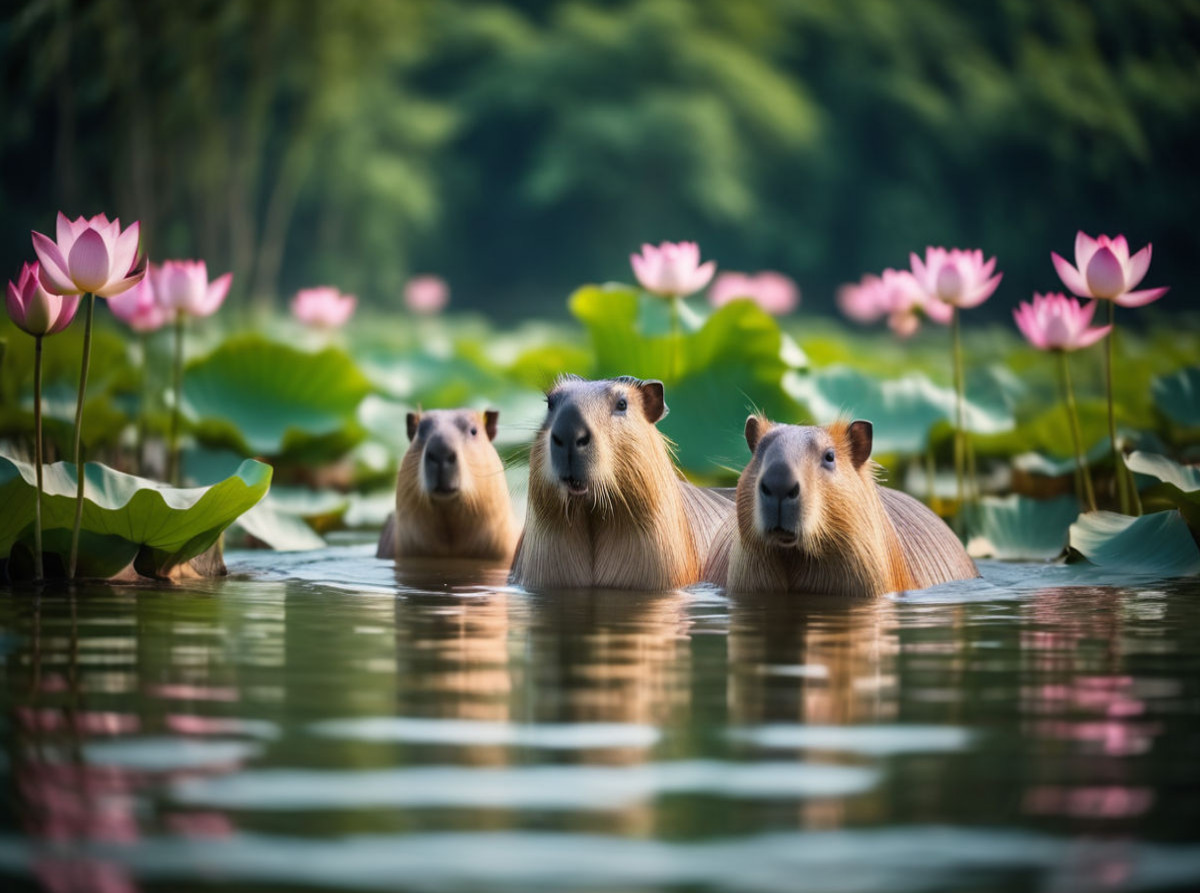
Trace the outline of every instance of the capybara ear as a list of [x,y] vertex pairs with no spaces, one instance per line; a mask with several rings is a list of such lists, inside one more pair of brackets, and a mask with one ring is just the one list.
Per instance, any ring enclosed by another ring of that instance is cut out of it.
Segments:
[[760,440],[771,429],[771,423],[765,418],[759,415],[752,414],[747,418],[745,426],[745,436],[747,444],[752,454],[754,453]]
[[406,417],[408,438],[411,442],[415,437],[420,420],[420,414],[415,412],[409,412]]
[[499,411],[495,410],[487,410],[484,412],[485,430],[490,441],[494,441],[497,433],[497,427]]
[[643,409],[646,419],[652,424],[656,423],[666,416],[669,410],[665,403],[663,383],[658,380],[646,380],[637,384],[642,396]]
[[863,420],[856,420],[851,423],[847,430],[847,437],[850,447],[852,461],[855,468],[860,467],[870,456],[873,443],[873,426],[871,422]]

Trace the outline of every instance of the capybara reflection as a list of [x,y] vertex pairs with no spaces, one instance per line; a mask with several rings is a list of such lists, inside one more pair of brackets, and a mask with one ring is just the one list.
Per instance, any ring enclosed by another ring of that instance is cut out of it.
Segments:
[[735,518],[722,529],[705,571],[705,579],[725,586],[730,593],[779,591],[833,595],[871,596],[889,592],[923,588],[947,581],[978,577],[978,571],[955,535],[934,513],[909,495],[880,486],[875,479],[879,467],[870,460],[873,426],[867,421],[837,422],[823,427],[774,424],[759,416],[750,416],[744,433],[753,457],[738,480]]
[[401,462],[397,480],[396,510],[382,532],[376,556],[388,558],[474,558],[510,562],[519,530],[512,510],[503,464],[493,444],[497,429],[498,412],[457,409],[409,413],[406,420],[410,445]]
[[512,581],[527,588],[599,588],[653,590],[672,589],[699,581],[712,538],[725,519],[733,516],[733,503],[684,482],[674,465],[666,439],[654,425],[667,414],[662,382],[625,377],[594,381],[564,375],[547,394],[547,415],[531,449],[526,526],[513,564]]

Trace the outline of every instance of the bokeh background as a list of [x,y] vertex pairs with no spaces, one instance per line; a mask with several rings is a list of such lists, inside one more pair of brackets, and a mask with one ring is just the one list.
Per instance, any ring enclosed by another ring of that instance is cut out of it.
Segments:
[[578,282],[629,278],[627,254],[642,241],[691,238],[726,269],[776,268],[798,279],[808,309],[831,311],[836,285],[887,265],[906,266],[908,251],[930,243],[982,248],[998,256],[1009,298],[977,311],[998,320],[1031,291],[1058,287],[1048,252],[1070,253],[1075,231],[1126,233],[1134,245],[1155,243],[1151,285],[1174,286],[1155,314],[1186,306],[1196,286],[1194,219],[1200,200],[1200,3],[1189,0],[1001,0],[969,4],[948,0],[661,0],[513,2],[339,0],[37,0],[8,4],[0,17],[0,263],[13,276],[30,253],[28,230],[52,231],[55,211],[140,218],[150,257],[204,257],[212,270],[236,272],[231,305],[278,308],[299,287],[325,281],[357,293],[366,306],[393,308],[409,275],[432,270],[448,278],[458,309],[478,309],[502,323],[532,315],[565,316],[564,298]]

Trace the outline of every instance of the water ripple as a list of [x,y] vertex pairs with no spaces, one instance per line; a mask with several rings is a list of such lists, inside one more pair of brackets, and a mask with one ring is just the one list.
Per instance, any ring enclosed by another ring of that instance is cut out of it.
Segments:
[[314,723],[308,728],[317,735],[363,741],[474,746],[506,746],[553,750],[566,750],[652,747],[660,741],[661,732],[655,726],[627,723],[517,724],[485,721],[399,717],[369,717],[365,718],[330,720]]
[[732,740],[770,749],[805,749],[842,752],[873,756],[887,756],[905,753],[934,753],[964,751],[970,746],[974,735],[969,730],[952,726],[900,725],[821,726],[798,724],[769,724],[759,726],[730,729],[727,734]]

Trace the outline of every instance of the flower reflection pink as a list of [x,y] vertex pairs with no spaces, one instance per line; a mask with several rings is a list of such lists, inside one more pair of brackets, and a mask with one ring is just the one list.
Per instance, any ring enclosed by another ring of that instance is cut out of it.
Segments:
[[225,813],[207,811],[201,812],[171,813],[167,816],[165,822],[167,828],[176,835],[191,838],[219,838],[232,836],[235,831],[235,825]]
[[48,857],[37,860],[32,867],[34,873],[46,893],[123,893],[135,893],[139,888],[126,868],[115,864],[92,859],[57,859]]
[[149,687],[146,692],[152,696],[167,699],[230,702],[238,701],[238,693],[236,689],[231,687],[217,687],[183,684],[162,684]]
[[1047,785],[1030,788],[1024,796],[1023,810],[1027,813],[1045,815],[1063,815],[1076,818],[1121,819],[1137,817],[1148,811],[1154,802],[1154,791],[1148,788],[1129,787],[1118,785],[1091,787],[1069,787]]
[[133,715],[99,711],[85,711],[73,713],[51,708],[36,709],[27,707],[19,707],[16,712],[19,720],[24,728],[43,733],[73,732],[78,735],[119,735],[136,733],[140,727],[139,718]]
[[228,718],[173,714],[167,716],[165,722],[169,729],[180,734],[201,736],[206,735],[232,735],[243,734],[248,731],[246,723],[238,719]]
[[1134,723],[1118,720],[1080,721],[1058,720],[1037,722],[1032,728],[1032,733],[1038,737],[1066,741],[1074,741],[1083,744],[1087,751],[1101,753],[1107,756],[1122,757],[1143,754],[1151,749],[1153,738],[1161,732],[1161,726],[1151,723]]

